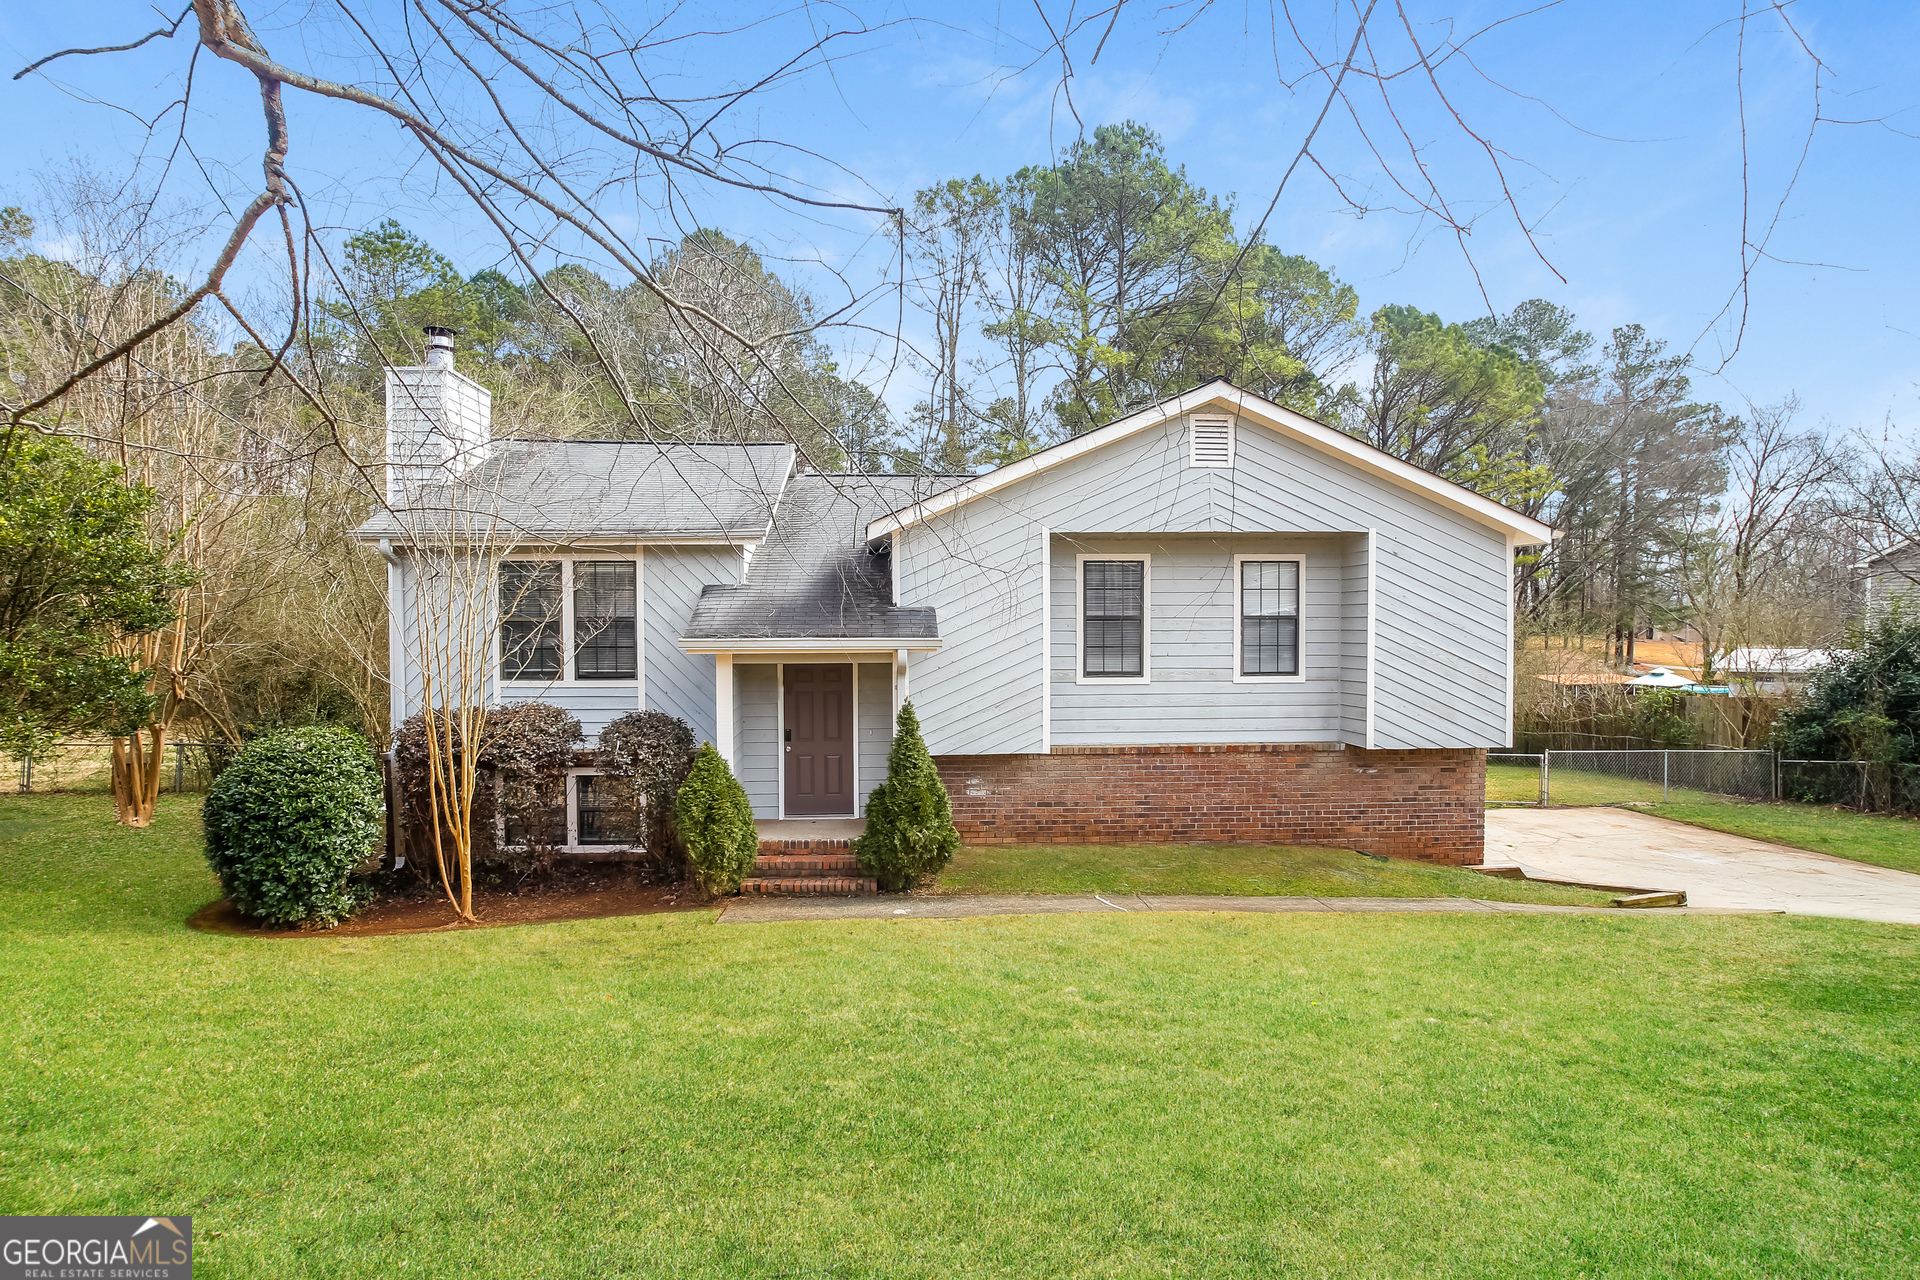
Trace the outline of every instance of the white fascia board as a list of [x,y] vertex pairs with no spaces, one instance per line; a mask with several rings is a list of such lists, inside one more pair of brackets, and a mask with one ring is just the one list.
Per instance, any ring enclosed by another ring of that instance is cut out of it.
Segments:
[[1153,426],[1209,406],[1223,406],[1280,434],[1336,456],[1398,486],[1418,492],[1448,508],[1504,532],[1513,545],[1550,544],[1558,534],[1551,527],[1296,412],[1218,380],[961,484],[868,524],[868,540],[882,537]]
[[941,649],[942,641],[938,638],[905,640],[888,637],[802,638],[682,638],[677,643],[688,654],[711,653],[841,652],[882,652],[891,654],[897,651],[932,652]]

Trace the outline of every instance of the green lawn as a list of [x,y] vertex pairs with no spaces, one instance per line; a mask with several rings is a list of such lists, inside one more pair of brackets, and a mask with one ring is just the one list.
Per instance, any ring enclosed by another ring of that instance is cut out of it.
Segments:
[[[1677,787],[1664,791],[1659,780],[1647,781],[1569,768],[1556,765],[1550,775],[1550,799],[1554,806],[1586,806],[1620,804],[1646,805],[1663,803],[1663,797],[1676,802],[1705,804],[1727,802],[1727,798]],[[1540,790],[1538,766],[1489,764],[1487,768],[1487,794],[1488,802],[1537,804]]]
[[1920,872],[1920,823],[1908,818],[1858,813],[1823,806],[1793,803],[1719,803],[1655,805],[1648,812],[1707,828],[1811,850],[1866,863],[1911,872]]
[[1278,846],[1137,844],[1133,845],[1041,845],[963,846],[932,891],[942,894],[1001,893],[1087,893],[1426,898],[1455,897],[1577,905],[1606,905],[1614,895],[1559,886],[1495,879],[1475,873],[1400,860],[1381,860],[1343,849]]
[[179,921],[213,894],[195,849],[192,806],[169,802],[150,833],[113,830],[100,796],[0,799],[0,996],[8,1030],[0,1087],[0,1213],[192,1213],[205,1277],[460,1277],[1878,1276],[1920,1273],[1919,932],[1896,926],[1788,917],[1132,914],[715,927],[709,912],[380,939],[266,940],[194,933]]

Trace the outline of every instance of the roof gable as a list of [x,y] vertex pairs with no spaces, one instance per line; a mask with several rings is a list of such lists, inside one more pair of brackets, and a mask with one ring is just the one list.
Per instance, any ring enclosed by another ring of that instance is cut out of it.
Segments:
[[1383,484],[1418,493],[1444,507],[1501,532],[1512,545],[1536,545],[1552,540],[1552,527],[1294,411],[1218,379],[1176,397],[982,475],[870,522],[867,537],[879,538],[975,500],[1022,479],[1073,463],[1095,451],[1189,413],[1221,409],[1301,444],[1349,463]]

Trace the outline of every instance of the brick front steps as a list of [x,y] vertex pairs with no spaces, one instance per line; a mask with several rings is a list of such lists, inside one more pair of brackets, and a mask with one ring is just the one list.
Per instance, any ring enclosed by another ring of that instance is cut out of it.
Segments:
[[848,840],[762,840],[752,876],[742,881],[741,894],[753,896],[869,896],[878,892],[875,879],[860,873]]

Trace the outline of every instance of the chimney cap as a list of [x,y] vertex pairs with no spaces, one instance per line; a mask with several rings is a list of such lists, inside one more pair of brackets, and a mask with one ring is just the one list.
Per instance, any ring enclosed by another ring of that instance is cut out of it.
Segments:
[[458,331],[449,327],[434,325],[424,326],[424,333],[432,338],[445,338],[450,339],[458,335]]

